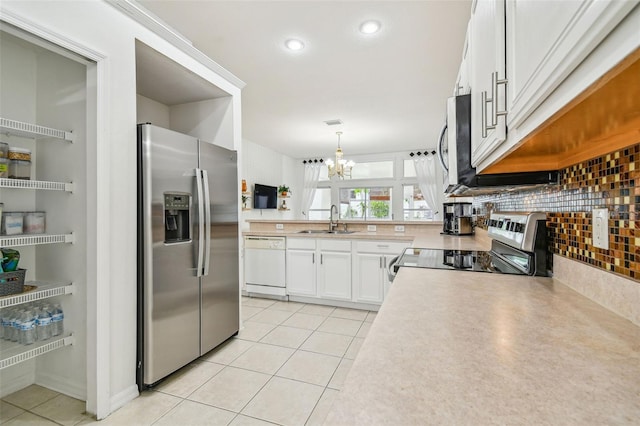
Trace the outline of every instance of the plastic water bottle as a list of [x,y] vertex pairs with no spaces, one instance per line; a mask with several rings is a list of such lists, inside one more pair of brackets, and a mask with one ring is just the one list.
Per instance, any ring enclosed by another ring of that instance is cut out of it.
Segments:
[[42,341],[47,340],[52,337],[52,319],[51,315],[48,311],[48,305],[44,305],[39,308],[37,308],[36,331],[38,341]]
[[61,305],[58,303],[56,303],[53,308],[51,312],[51,336],[58,336],[64,334],[64,314]]
[[4,319],[7,313],[6,311],[8,311],[6,309],[2,309],[1,311],[0,309],[0,339],[4,339],[5,334],[4,331],[5,326],[4,323]]
[[29,310],[25,310],[20,318],[21,323],[20,328],[21,335],[20,336],[20,343],[25,345],[29,345],[35,343],[36,339],[36,321],[37,317],[34,316],[33,311]]
[[21,312],[17,309],[14,309],[10,317],[11,325],[11,332],[10,341],[17,342],[20,340],[20,316]]
[[10,341],[13,333],[11,317],[12,313],[12,309],[7,307],[2,314],[2,327],[4,332],[3,337],[4,340]]

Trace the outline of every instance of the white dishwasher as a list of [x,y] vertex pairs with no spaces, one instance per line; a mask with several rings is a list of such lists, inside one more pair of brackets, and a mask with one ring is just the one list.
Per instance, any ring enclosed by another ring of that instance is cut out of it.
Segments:
[[270,237],[248,236],[245,239],[245,276],[246,290],[250,295],[254,294],[280,296],[286,297],[285,269],[285,252],[286,246],[284,237]]

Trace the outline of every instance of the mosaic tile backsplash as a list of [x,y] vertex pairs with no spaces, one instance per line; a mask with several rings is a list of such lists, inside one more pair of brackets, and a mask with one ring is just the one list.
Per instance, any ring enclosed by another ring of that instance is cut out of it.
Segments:
[[[474,197],[474,206],[478,214],[478,225],[484,228],[488,210],[501,211],[547,211],[547,226],[550,252],[573,259],[640,281],[640,143],[632,146],[576,164],[560,171],[560,185],[552,187]],[[593,207],[606,207],[609,211],[609,251],[592,246],[592,212]]]

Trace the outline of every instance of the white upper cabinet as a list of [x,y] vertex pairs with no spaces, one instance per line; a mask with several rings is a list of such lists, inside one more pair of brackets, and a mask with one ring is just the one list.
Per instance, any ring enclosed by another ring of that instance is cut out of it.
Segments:
[[508,116],[507,120],[509,128],[517,128],[563,81],[637,4],[633,1],[537,0],[506,0],[506,30],[508,90]]
[[456,81],[456,86],[454,89],[454,96],[460,95],[471,94],[470,74],[471,60],[469,38],[470,40],[470,25],[468,25],[466,34],[461,63]]
[[505,78],[505,0],[475,0],[472,6],[472,13],[469,27],[470,33],[471,74],[470,79],[472,98],[472,165],[476,166],[488,156],[494,149],[506,140],[506,124],[503,112],[506,107],[505,88],[504,82]]
[[[535,128],[558,111],[562,104],[546,102],[622,21],[638,5],[638,1],[605,0],[474,0],[467,41],[471,58],[470,81],[472,92],[472,163],[480,173],[514,148]],[[574,97],[595,81],[591,78],[577,81],[575,77],[571,82]],[[615,65],[615,61],[609,64],[609,69]]]

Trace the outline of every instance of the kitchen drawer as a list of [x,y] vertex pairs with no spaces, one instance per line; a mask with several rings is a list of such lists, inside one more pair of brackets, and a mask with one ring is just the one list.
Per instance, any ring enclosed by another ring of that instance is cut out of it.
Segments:
[[411,242],[401,242],[379,241],[356,241],[356,252],[361,253],[389,254],[398,254],[411,245]]
[[287,249],[302,249],[315,250],[316,246],[316,239],[298,238],[287,238]]
[[351,252],[351,241],[339,240],[321,239],[323,240],[318,240],[318,245],[321,251],[340,251]]

